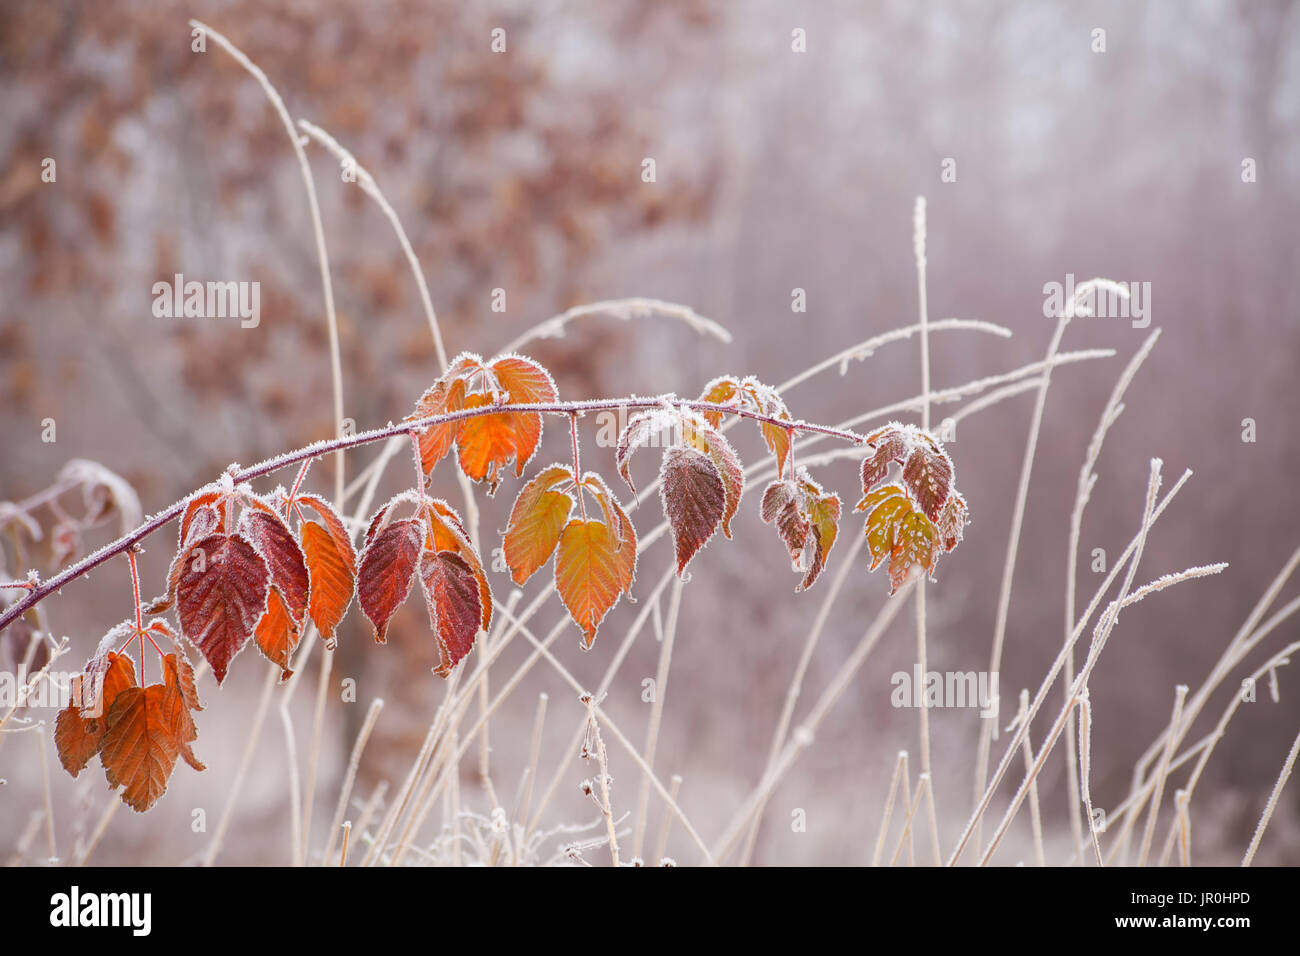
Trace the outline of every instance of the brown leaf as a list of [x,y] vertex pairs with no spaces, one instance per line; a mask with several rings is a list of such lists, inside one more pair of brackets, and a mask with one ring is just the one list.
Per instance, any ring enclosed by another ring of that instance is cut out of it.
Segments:
[[693,557],[718,529],[726,508],[726,492],[723,480],[708,456],[691,448],[671,448],[665,453],[661,474],[661,498],[673,535],[679,577]]
[[952,465],[946,454],[939,450],[926,447],[918,447],[909,455],[903,470],[903,482],[912,493],[927,517],[932,522],[937,520],[949,496],[952,479]]

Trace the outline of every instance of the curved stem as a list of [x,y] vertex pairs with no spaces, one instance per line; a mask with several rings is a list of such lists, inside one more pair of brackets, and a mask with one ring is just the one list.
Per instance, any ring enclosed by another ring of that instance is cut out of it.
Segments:
[[[574,415],[590,411],[661,407],[667,401],[678,407],[732,414],[796,431],[815,432],[858,444],[865,442],[865,437],[855,432],[802,421],[789,422],[744,409],[713,403],[660,398],[618,399],[537,404],[513,403],[475,407],[409,421],[340,438],[318,442],[229,474],[235,484],[249,482],[288,467],[335,452],[362,446],[436,425],[492,414],[527,413]],[[131,547],[182,514],[188,500],[188,496],[147,520],[134,530],[79,561],[53,577],[27,590],[25,595],[0,614],[0,630],[49,595]]]

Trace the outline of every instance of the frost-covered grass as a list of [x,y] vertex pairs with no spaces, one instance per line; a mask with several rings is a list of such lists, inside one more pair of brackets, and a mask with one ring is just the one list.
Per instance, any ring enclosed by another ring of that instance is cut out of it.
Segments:
[[[325,710],[334,657],[309,627],[287,686],[277,687],[278,667],[266,672],[241,762],[222,791],[223,803],[200,861],[219,862],[238,817],[259,741],[277,712],[285,740],[291,863],[333,865],[745,864],[754,859],[771,798],[811,747],[833,706],[855,687],[881,641],[909,619],[921,674],[928,670],[927,582],[915,579],[888,598],[823,686],[806,688],[835,606],[864,562],[865,538],[846,514],[830,573],[807,605],[807,626],[784,698],[771,702],[772,732],[763,769],[733,805],[720,808],[722,826],[698,827],[678,801],[683,782],[657,760],[662,726],[671,717],[670,684],[683,602],[706,597],[677,575],[671,560],[643,565],[637,588],[639,608],[625,632],[602,636],[605,671],[594,687],[577,678],[552,646],[573,628],[547,587],[497,597],[494,625],[451,676],[404,777],[356,793],[358,771],[385,705],[374,700],[353,743],[337,794],[329,807],[316,807]],[[918,708],[916,735],[878,775],[891,774],[887,796],[864,827],[877,835],[859,862],[879,865],[1008,862],[998,851],[1014,836],[1043,865],[1196,862],[1190,838],[1197,786],[1242,699],[1236,694],[1212,726],[1202,721],[1214,692],[1248,678],[1262,681],[1300,647],[1295,641],[1259,661],[1263,641],[1300,609],[1300,597],[1272,610],[1300,561],[1299,548],[1280,571],[1199,687],[1178,687],[1167,723],[1134,766],[1129,794],[1099,830],[1093,813],[1090,679],[1126,608],[1157,593],[1224,570],[1222,563],[1138,574],[1147,539],[1190,476],[1186,471],[1168,487],[1161,460],[1151,458],[1146,488],[1129,490],[1142,515],[1126,547],[1079,611],[1076,591],[1081,528],[1098,479],[1094,469],[1109,431],[1123,412],[1123,395],[1160,339],[1156,328],[1133,355],[1115,384],[1086,452],[1071,513],[1059,651],[1036,689],[1020,694],[1016,713],[976,722],[975,780],[934,762],[927,707]],[[830,428],[800,422],[799,465],[810,466],[862,455],[856,447],[814,452],[820,441],[913,414],[927,430],[937,406],[955,423],[1032,392],[1034,405],[1014,495],[987,671],[1002,669],[1015,594],[1013,584],[1045,408],[1056,369],[1111,356],[1112,350],[1061,351],[1078,303],[1066,303],[1042,361],[939,389],[930,382],[929,336],[961,331],[1009,338],[1010,329],[973,319],[928,317],[924,203],[918,201],[913,231],[920,319],[836,352],[776,387],[782,393],[871,357],[878,349],[918,344],[918,394],[856,414]],[[537,698],[523,764],[497,767],[488,742],[495,719],[538,669],[583,705],[567,746],[545,755],[543,743],[553,704],[545,693]],[[239,473],[243,481],[321,454],[389,439],[374,459],[348,478],[343,454],[337,454],[336,499],[355,534],[363,528],[381,482],[412,426],[404,423],[282,456]],[[327,131],[302,119],[297,125],[263,73],[214,30],[195,24],[256,77],[284,121],[304,173],[315,227],[333,356],[334,405],[341,421],[343,388],[328,262],[305,148],[315,140],[344,164],[356,161]],[[726,342],[732,333],[686,306],[639,298],[585,305],[548,320],[503,347],[511,352],[537,337],[560,338],[571,322],[665,316]],[[642,727],[624,726],[602,705],[636,642],[657,639],[656,692]],[[414,276],[435,350],[444,369],[449,363],[431,293],[399,219],[371,173],[357,164],[357,182],[388,218]],[[1285,760],[1243,862],[1252,862],[1300,749],[1300,736]],[[556,824],[556,794],[577,785],[590,800],[591,818]],[[317,656],[312,724],[301,738],[289,711],[301,685],[312,683],[310,657]],[[477,546],[481,535],[477,488],[459,475],[466,523]],[[118,810],[112,797],[75,860],[88,860]],[[766,457],[744,468],[751,490],[777,475]],[[974,807],[954,835],[937,812],[940,805]],[[1067,852],[1049,852],[1045,829],[1068,819]],[[665,521],[639,534],[640,555],[669,531]],[[1065,766],[1064,786],[1047,788],[1043,770],[1056,760]],[[148,518],[140,538],[178,516],[181,505]],[[506,671],[506,649],[522,645],[529,650],[523,662]],[[47,583],[51,591],[84,571],[85,561]],[[478,789],[461,786],[465,764],[476,764]],[[573,756],[587,758],[589,778],[573,779]],[[637,505],[655,500],[656,481],[638,490]],[[624,402],[587,402],[587,412],[630,406]],[[1115,286],[1099,278],[1075,293]],[[613,774],[635,786],[610,787]],[[653,408],[658,396],[631,407]],[[313,823],[328,811],[328,828]]]

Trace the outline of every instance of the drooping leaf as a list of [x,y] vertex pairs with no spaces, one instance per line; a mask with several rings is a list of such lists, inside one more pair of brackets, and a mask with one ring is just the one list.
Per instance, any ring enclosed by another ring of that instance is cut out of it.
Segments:
[[903,519],[913,512],[914,507],[904,488],[892,483],[867,494],[858,504],[855,510],[868,512],[865,529],[868,546],[872,558],[871,569],[875,569],[891,553],[895,543],[899,526]]
[[590,648],[594,642],[599,624],[630,583],[619,559],[619,544],[616,533],[601,521],[576,518],[568,523],[562,531],[556,557],[555,574],[556,587],[571,616],[584,632],[584,646]]
[[802,506],[802,495],[795,481],[778,479],[770,483],[763,493],[760,515],[764,522],[773,524],[786,547],[795,570],[802,570],[801,561],[811,526]]
[[273,584],[279,589],[291,621],[300,626],[306,616],[310,590],[310,580],[304,556],[292,533],[280,515],[262,503],[254,501],[254,506],[245,512],[240,523],[241,531],[267,564]]
[[472,649],[482,618],[478,582],[472,570],[462,557],[450,551],[437,552],[425,551],[421,561],[420,574],[432,629],[438,641],[441,661],[435,673],[446,678],[458,662]]
[[179,525],[178,548],[169,570],[167,593],[149,603],[144,609],[147,614],[161,614],[175,604],[176,590],[192,545],[196,541],[214,532],[226,532],[227,512],[230,506],[230,494],[219,490],[212,484],[192,495],[187,504]]
[[60,712],[56,720],[55,741],[61,764],[75,778],[92,757],[99,752],[107,726],[107,712],[114,700],[127,688],[135,685],[136,677],[132,659],[124,653],[109,652],[103,657],[91,661],[79,677],[74,678],[74,695],[69,705]]
[[230,662],[246,644],[266,609],[270,582],[270,573],[265,561],[242,535],[217,532],[201,539],[191,547],[178,583],[177,606],[182,633],[207,659],[219,684],[224,681]]
[[677,563],[677,571],[680,576],[689,562],[719,528],[726,508],[726,492],[724,482],[708,456],[692,448],[671,448],[665,454],[661,474],[661,499],[673,534]]
[[933,570],[939,551],[939,544],[934,526],[921,511],[913,511],[899,522],[896,542],[892,548],[889,570],[892,594],[909,581]]
[[279,587],[273,584],[270,591],[267,610],[260,619],[254,633],[254,639],[259,649],[267,659],[281,668],[281,682],[286,681],[293,673],[289,668],[292,654],[299,642],[301,634],[300,625],[295,621]]
[[197,731],[192,714],[192,710],[201,710],[194,685],[192,668],[186,658],[178,653],[166,654],[163,659],[164,683],[171,695],[164,700],[164,715],[171,721],[171,729],[178,743],[180,756],[194,769],[201,772],[206,769],[194,754],[190,745],[197,739]]
[[731,537],[730,522],[738,511],[744,488],[743,468],[737,454],[722,434],[711,426],[699,427],[699,423],[693,422],[687,429],[694,447],[708,455],[722,481],[724,490],[724,508],[721,525],[723,533],[727,538]]
[[325,527],[309,520],[301,527],[302,545],[311,583],[309,613],[327,647],[332,649],[336,642],[336,629],[352,599],[355,588],[355,560],[350,541],[345,537],[341,541]]
[[620,475],[632,491],[637,490],[630,476],[630,464],[633,453],[640,447],[670,447],[680,444],[683,416],[676,410],[657,408],[631,416],[619,437],[616,450],[616,465]]
[[825,494],[817,484],[804,480],[805,504],[814,545],[806,575],[795,590],[804,591],[813,585],[823,570],[836,538],[841,510],[841,502],[837,494]]
[[952,465],[946,454],[937,448],[927,447],[916,447],[908,458],[903,470],[903,482],[912,493],[924,513],[931,522],[936,521],[948,499],[952,480]]
[[428,536],[425,546],[435,551],[449,550],[461,557],[474,575],[479,587],[481,612],[481,628],[486,631],[490,625],[492,617],[492,599],[490,586],[480,558],[474,547],[458,513],[444,499],[426,499],[423,513],[427,524]]
[[569,494],[553,490],[558,484],[573,480],[572,468],[557,464],[543,470],[522,488],[514,504],[504,537],[504,557],[516,584],[523,585],[533,573],[548,561],[558,545],[560,534],[575,503]]
[[967,507],[964,497],[959,493],[953,491],[937,522],[937,530],[944,547],[945,552],[951,552],[963,538],[964,532],[964,527],[967,522]]
[[131,686],[118,695],[107,716],[108,726],[99,755],[111,789],[122,788],[122,801],[139,813],[153,806],[165,790],[182,745],[176,734],[177,718],[175,710],[181,696],[165,684],[154,684],[147,687]]
[[361,557],[357,586],[358,601],[364,613],[374,626],[376,643],[385,643],[388,624],[396,610],[407,599],[416,575],[422,543],[426,533],[420,522],[410,519],[396,520],[376,533],[365,549]]
[[862,464],[862,481],[864,493],[870,491],[887,477],[890,464],[904,454],[906,447],[903,437],[896,431],[890,430],[880,434],[875,443],[869,442],[867,447],[874,451]]
[[812,586],[820,575],[836,537],[841,505],[838,495],[828,494],[800,468],[798,479],[777,480],[770,484],[764,494],[761,515],[764,521],[775,525],[790,555],[793,568],[805,575],[795,591],[802,591]]
[[597,472],[586,472],[582,485],[594,494],[601,508],[605,523],[613,532],[615,543],[615,568],[620,586],[623,592],[630,594],[634,582],[637,557],[637,537],[632,522],[603,478]]

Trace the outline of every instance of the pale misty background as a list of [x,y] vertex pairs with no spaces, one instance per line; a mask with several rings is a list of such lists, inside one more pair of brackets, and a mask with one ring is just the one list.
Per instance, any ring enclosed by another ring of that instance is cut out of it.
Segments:
[[[1167,487],[1187,467],[1195,473],[1149,541],[1137,580],[1221,559],[1227,572],[1156,596],[1126,613],[1094,676],[1093,800],[1109,808],[1125,794],[1133,762],[1168,719],[1175,684],[1197,685],[1300,539],[1296,279],[1300,271],[1300,11],[1294,3],[557,3],[9,2],[0,10],[0,500],[19,500],[46,487],[69,458],[94,458],[128,478],[153,513],[238,460],[246,464],[332,433],[328,343],[308,207],[288,139],[258,85],[220,50],[191,53],[188,16],[222,30],[268,73],[292,112],[333,132],[374,174],[406,226],[426,273],[449,347],[491,354],[531,324],[578,303],[639,294],[688,304],[733,331],[729,346],[668,320],[587,320],[528,350],[554,372],[564,399],[698,389],[723,371],[779,382],[843,347],[916,319],[911,223],[914,196],[929,198],[929,314],[1000,322],[1013,339],[945,332],[931,340],[934,386],[946,387],[1041,360],[1051,334],[1042,285],[1072,275],[1151,283],[1151,324],[1164,330],[1106,444],[1081,543],[1080,606],[1096,586],[1087,555],[1100,546],[1114,560],[1137,528],[1150,457],[1162,457]],[[802,594],[750,488],[732,542],[718,542],[696,560],[685,596],[656,769],[683,775],[682,807],[711,839],[758,778],[782,699],[820,593]],[[913,664],[911,612],[902,614],[770,805],[755,858],[758,863],[867,862],[896,751],[917,748],[916,713],[889,706],[889,675]],[[346,411],[363,429],[401,418],[438,370],[410,271],[382,213],[311,146],[341,324]],[[1056,370],[1031,487],[1001,677],[1004,701],[1037,684],[1061,642],[1067,528],[1081,459],[1116,376],[1150,331],[1097,318],[1072,323],[1063,348],[1114,347],[1117,356]],[[964,421],[950,449],[974,520],[929,591],[931,668],[985,668],[1032,398],[1028,393]],[[359,704],[329,703],[316,818],[323,829],[364,707],[376,695],[388,701],[356,789],[399,784],[441,696],[423,609],[412,599],[382,649],[354,604],[333,672],[357,679]],[[100,863],[185,863],[207,844],[189,825],[193,807],[220,814],[264,671],[250,649],[220,692],[207,683],[196,748],[209,772],[177,768],[167,797],[146,817],[120,812],[93,859]],[[1193,802],[1195,862],[1238,861],[1300,720],[1300,685],[1283,669],[1280,699],[1242,707]],[[916,342],[898,343],[786,393],[794,415],[829,424],[920,391]],[[288,854],[284,736],[272,714],[220,861],[282,863]],[[494,764],[513,793],[538,691],[552,695],[547,774],[582,711],[555,673],[536,668],[493,725]],[[178,271],[190,278],[261,282],[261,324],[154,318],[150,287]],[[55,631],[74,638],[73,667],[130,608],[126,569],[115,562],[48,602]],[[932,716],[942,836],[949,847],[969,812],[977,718],[969,710]],[[35,734],[0,740],[0,854],[8,856],[42,802]],[[887,582],[863,568],[835,608],[804,687],[807,706],[884,601]],[[73,782],[47,750],[62,849],[93,825],[107,796],[97,764]],[[646,719],[639,681],[653,674],[659,647],[643,635],[611,693],[609,711],[639,739]],[[597,681],[635,609],[623,602],[584,655],[574,628],[555,647],[581,680]],[[1259,862],[1300,863],[1300,790],[1290,787]],[[1062,758],[1041,779],[1049,842],[1059,848],[1066,832]],[[573,756],[553,821],[590,821],[594,810],[576,784],[594,771]],[[170,529],[149,541],[145,591],[159,592],[174,543]],[[854,465],[843,461],[816,472],[851,505],[858,499]],[[500,529],[519,483],[511,477],[484,511],[484,532]],[[630,807],[640,777],[614,748],[615,799]],[[309,736],[314,674],[292,702],[300,748]],[[1029,860],[1026,813],[997,861]],[[536,465],[564,455],[564,436],[552,420]],[[583,463],[617,477],[589,429]],[[648,588],[668,555],[656,545],[637,580]],[[1265,655],[1298,636],[1292,619],[1266,640]],[[751,428],[736,431],[747,461],[761,454]],[[465,760],[464,793],[479,801],[475,760]],[[505,27],[509,53],[491,54],[489,32]],[[45,156],[57,159],[57,184],[39,182]],[[790,313],[794,287],[807,290],[807,314]],[[807,810],[808,833],[791,832],[791,809]],[[507,289],[507,312],[489,311],[494,287]],[[640,182],[645,156],[656,159],[658,183]],[[807,30],[807,53],[791,52],[792,28]],[[861,532],[860,516],[845,515],[841,541]],[[407,468],[393,468],[384,491],[406,486]],[[57,443],[40,442],[44,418],[57,420]],[[956,159],[957,182],[939,182],[944,158]],[[1256,421],[1257,442],[1242,443],[1243,418]],[[332,487],[330,466],[317,466],[314,486]],[[1095,27],[1106,29],[1106,53],[1091,51]],[[670,852],[693,861],[679,830]],[[448,463],[434,477],[454,492]],[[1259,181],[1241,182],[1247,156]],[[351,455],[352,474],[375,452]]]

